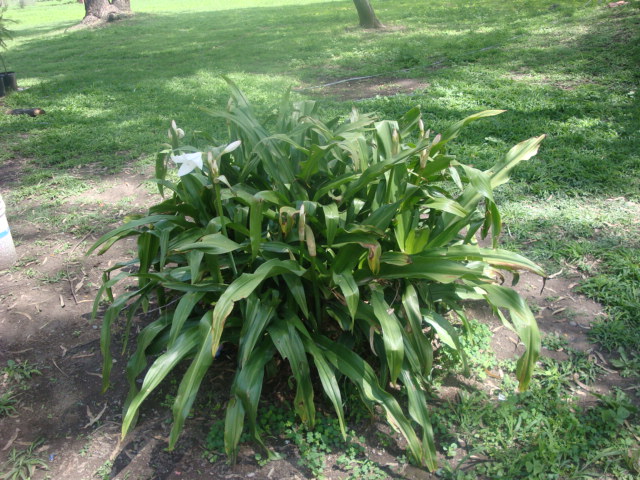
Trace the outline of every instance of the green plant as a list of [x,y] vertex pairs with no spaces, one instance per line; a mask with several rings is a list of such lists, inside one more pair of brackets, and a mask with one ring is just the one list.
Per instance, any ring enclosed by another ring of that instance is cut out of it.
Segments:
[[486,378],[488,371],[496,366],[496,360],[490,345],[493,334],[487,325],[475,319],[471,319],[458,326],[457,330],[461,330],[459,337],[459,351],[454,342],[443,340],[444,347],[440,349],[438,359],[444,368],[442,373],[445,374],[451,371],[459,362],[467,363],[474,375],[481,379]]
[[16,411],[15,405],[16,401],[16,396],[13,391],[9,390],[0,395],[0,418],[6,416],[12,416]]
[[568,347],[569,343],[568,339],[555,332],[542,336],[542,346],[549,350],[560,351]]
[[[112,326],[122,311],[127,311],[126,336],[134,315],[155,301],[162,313],[141,331],[126,370],[131,390],[124,405],[123,434],[128,433],[135,423],[141,403],[182,360],[192,360],[177,390],[169,446],[173,448],[204,376],[223,342],[238,346],[238,365],[226,414],[225,451],[234,462],[246,419],[252,440],[264,447],[256,417],[265,372],[274,370],[278,357],[289,361],[279,365],[295,379],[294,411],[310,432],[315,424],[314,377],[335,409],[342,433],[346,437],[342,392],[337,379],[343,376],[355,385],[366,406],[380,405],[391,426],[405,437],[413,462],[435,469],[435,449],[423,387],[427,384],[433,363],[432,341],[435,334],[448,346],[461,352],[460,342],[447,317],[453,313],[465,323],[461,300],[486,300],[517,333],[527,348],[517,365],[517,376],[522,390],[526,389],[539,352],[540,338],[536,323],[525,302],[512,290],[497,283],[498,270],[543,272],[536,264],[514,253],[495,248],[502,224],[492,190],[508,181],[512,168],[535,155],[544,136],[518,143],[490,169],[480,172],[445,153],[448,145],[469,122],[502,113],[494,110],[470,116],[433,137],[424,128],[419,109],[413,108],[399,121],[377,121],[354,110],[346,121],[321,122],[313,100],[290,104],[286,98],[276,118],[265,125],[258,120],[244,95],[229,81],[232,95],[227,111],[213,113],[228,122],[232,143],[218,147],[197,148],[179,145],[183,132],[173,124],[169,132],[171,144],[157,156],[156,171],[160,192],[170,191],[172,196],[150,208],[148,217],[131,217],[129,222],[100,238],[89,250],[102,253],[123,237],[137,237],[138,257],[107,269],[94,306],[94,317],[104,294],[110,302],[102,326],[103,388],[109,388]],[[406,393],[410,420],[387,386],[401,383]],[[129,277],[137,279],[138,287],[114,298],[112,288]],[[479,230],[485,236],[492,232],[494,248],[479,248],[474,239]],[[180,164],[178,183],[166,180],[169,159]],[[135,379],[146,369],[148,356],[159,352],[139,388]]]
[[637,349],[640,344],[640,335],[638,328],[637,312],[640,307],[640,292],[637,287],[640,277],[640,251],[636,248],[618,248],[614,251],[607,249],[601,253],[602,264],[597,275],[587,279],[578,287],[579,291],[596,300],[604,305],[609,317],[594,323],[589,333],[591,337],[609,351],[620,349]]
[[33,365],[26,361],[16,361],[9,359],[6,366],[0,371],[9,379],[19,383],[29,379],[34,375],[41,375],[41,372]]
[[105,463],[100,466],[96,472],[96,476],[100,477],[101,480],[110,480],[112,477],[111,473],[113,468],[113,463],[110,461],[106,461]]
[[636,377],[640,377],[640,355],[634,352],[628,355],[626,351],[621,346],[618,351],[620,358],[611,360],[611,364],[616,368],[620,370],[620,375],[623,377],[628,377],[632,376]]
[[[461,394],[458,401],[439,408],[436,413],[439,421],[445,424],[437,427],[448,439],[465,442],[467,455],[453,468],[447,464],[440,472],[445,479],[472,480],[477,478],[524,479],[547,480],[551,478],[566,479],[604,478],[602,473],[612,473],[611,478],[629,480],[633,478],[633,449],[638,429],[633,417],[637,410],[621,392],[608,396],[600,396],[600,402],[592,408],[583,408],[568,393],[563,379],[555,376],[555,380],[545,377],[544,385],[535,379],[529,391],[522,393],[508,393],[513,386],[504,384],[503,401],[479,391]],[[633,425],[630,429],[620,428],[626,420]],[[479,456],[486,460],[477,463],[471,458]]]
[[358,480],[362,479],[373,480],[385,480],[389,478],[388,474],[380,468],[380,465],[368,459],[358,459],[348,455],[343,454],[336,460],[336,464],[349,474],[345,478],[348,480]]
[[37,468],[48,469],[47,463],[38,457],[37,450],[42,444],[43,440],[37,440],[29,445],[25,450],[18,450],[14,447],[10,452],[3,466],[3,471],[0,475],[2,480],[29,480]]

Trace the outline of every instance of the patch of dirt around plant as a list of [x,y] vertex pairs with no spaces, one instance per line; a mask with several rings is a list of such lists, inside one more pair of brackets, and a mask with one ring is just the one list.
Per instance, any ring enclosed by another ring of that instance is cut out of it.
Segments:
[[[148,177],[130,171],[111,177],[86,177],[87,191],[56,201],[41,197],[11,203],[11,183],[1,182],[0,189],[8,201],[8,217],[19,257],[16,266],[0,272],[0,369],[11,363],[31,365],[41,373],[16,383],[6,375],[0,379],[0,395],[11,389],[16,395],[15,415],[0,417],[0,465],[14,447],[20,450],[41,437],[45,443],[36,452],[49,464],[49,471],[37,470],[33,479],[80,480],[93,478],[174,480],[223,479],[288,480],[311,478],[309,470],[299,464],[300,453],[293,444],[275,439],[274,448],[283,458],[265,464],[256,462],[257,450],[250,444],[243,445],[236,466],[228,466],[222,458],[206,458],[203,446],[214,415],[222,417],[236,361],[232,354],[223,354],[203,386],[194,415],[189,419],[176,451],[165,451],[170,428],[170,396],[176,393],[168,388],[154,394],[142,408],[137,428],[122,442],[119,434],[122,407],[128,388],[123,374],[127,357],[122,355],[122,327],[114,328],[112,388],[101,394],[100,320],[91,320],[91,310],[103,269],[130,257],[136,246],[133,240],[119,242],[103,256],[83,256],[90,244],[132,212],[141,212],[159,198],[143,181]],[[566,337],[571,347],[588,351],[608,370],[589,389],[603,393],[613,386],[628,386],[630,381],[619,377],[610,367],[607,356],[588,343],[586,336],[590,323],[603,314],[600,306],[571,291],[579,279],[561,275],[549,280],[541,294],[542,280],[532,275],[522,275],[518,289],[535,306],[542,331]],[[402,442],[384,423],[376,422],[360,426],[367,455],[391,478],[436,479],[434,475],[400,462]],[[513,333],[501,325],[487,309],[472,310],[472,315],[489,323],[495,335],[492,345],[499,358],[510,358],[522,350]],[[326,479],[344,479],[348,474],[336,466],[338,453],[327,455]],[[38,211],[68,213],[77,225],[40,218]],[[442,389],[443,398],[453,394],[468,380],[461,377]],[[501,372],[495,371],[478,387],[488,390],[499,381]],[[424,84],[409,81],[383,87],[401,89],[424,88]],[[147,316],[134,319],[133,329],[138,330],[153,316],[153,309]],[[84,225],[85,217],[97,213],[102,220],[90,226]],[[591,401],[590,394],[576,382],[576,393]],[[381,94],[379,79],[369,86]],[[562,352],[544,352],[548,355],[562,355]]]

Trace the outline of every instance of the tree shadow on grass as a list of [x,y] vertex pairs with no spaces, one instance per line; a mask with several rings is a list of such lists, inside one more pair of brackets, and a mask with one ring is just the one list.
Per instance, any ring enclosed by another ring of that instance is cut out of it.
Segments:
[[[607,84],[615,75],[624,77],[617,84],[638,80],[628,62],[639,57],[632,27],[637,20],[637,9],[619,13],[603,10],[568,43],[549,42],[534,27],[553,18],[560,28],[572,26],[572,17],[549,6],[529,6],[519,13],[512,6],[493,12],[489,3],[471,8],[433,7],[428,16],[417,7],[404,15],[386,6],[380,15],[405,27],[377,34],[350,28],[355,20],[351,5],[326,4],[156,15],[143,14],[99,30],[70,32],[61,36],[31,41],[9,52],[20,77],[35,85],[13,98],[22,106],[40,106],[48,112],[46,118],[9,120],[11,128],[31,135],[11,147],[22,155],[39,158],[42,165],[57,169],[96,161],[120,169],[124,162],[155,153],[170,120],[174,118],[188,131],[203,129],[224,141],[226,127],[203,112],[201,107],[223,109],[229,93],[220,75],[231,74],[258,109],[269,111],[288,86],[307,85],[323,80],[411,68],[405,75],[433,85],[416,95],[348,102],[394,119],[419,102],[436,131],[471,113],[486,108],[507,108],[510,112],[494,120],[472,126],[454,149],[477,166],[486,167],[495,162],[496,148],[487,137],[498,137],[506,149],[514,143],[540,133],[550,134],[537,160],[519,168],[515,178],[530,185],[534,193],[557,192],[639,195],[640,186],[629,177],[640,177],[637,130],[638,104],[626,101],[615,91],[617,105],[605,104],[612,97]],[[349,107],[343,101],[323,101],[327,113],[343,115]],[[443,68],[433,69],[433,58],[444,58]],[[595,56],[608,59],[606,68],[589,58]],[[125,158],[113,156],[116,151],[131,152]],[[484,29],[474,28],[479,18],[484,21]],[[312,91],[304,91],[302,96],[319,96]]]

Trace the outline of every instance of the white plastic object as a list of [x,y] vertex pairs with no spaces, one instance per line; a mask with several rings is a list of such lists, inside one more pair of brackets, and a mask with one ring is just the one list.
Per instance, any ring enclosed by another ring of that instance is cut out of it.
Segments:
[[6,208],[1,195],[0,196],[0,270],[1,270],[11,267],[16,261],[17,257],[13,241],[6,216]]

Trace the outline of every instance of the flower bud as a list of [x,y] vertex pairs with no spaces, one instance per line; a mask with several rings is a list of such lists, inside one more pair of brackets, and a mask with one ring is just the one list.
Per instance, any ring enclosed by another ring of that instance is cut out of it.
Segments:
[[392,154],[394,155],[398,154],[399,150],[400,137],[399,136],[397,129],[394,129],[394,130],[392,134]]

